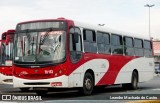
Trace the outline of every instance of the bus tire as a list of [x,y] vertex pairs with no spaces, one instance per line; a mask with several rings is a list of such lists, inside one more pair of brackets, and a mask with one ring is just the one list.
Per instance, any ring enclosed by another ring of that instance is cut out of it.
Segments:
[[123,88],[126,89],[134,90],[138,88],[138,76],[136,72],[133,72],[132,74],[131,83],[123,84],[122,85]]
[[88,72],[86,72],[84,76],[83,85],[83,86],[80,90],[80,92],[84,95],[91,95],[93,91],[94,85],[94,80],[92,74]]
[[23,92],[25,92],[29,91],[29,88],[21,88],[19,89]]
[[135,72],[133,72],[132,75],[131,83],[129,85],[130,89],[135,90],[138,88],[138,74]]

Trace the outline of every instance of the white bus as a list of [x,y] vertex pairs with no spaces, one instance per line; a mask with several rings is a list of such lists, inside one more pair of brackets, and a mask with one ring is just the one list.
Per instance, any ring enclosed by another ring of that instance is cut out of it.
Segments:
[[95,86],[102,86],[116,84],[122,84],[124,88],[137,89],[138,82],[144,82],[149,80],[153,78],[154,70],[154,61],[152,51],[152,44],[149,36],[134,35],[134,34],[120,32],[99,26],[95,26],[82,23],[72,20],[61,18],[56,19],[42,20],[31,21],[19,23],[17,25],[15,37],[14,48],[13,81],[15,88],[22,88],[27,89],[31,87],[36,90],[37,94],[47,93],[48,88],[79,88],[81,92],[86,95],[90,95],[92,93]]

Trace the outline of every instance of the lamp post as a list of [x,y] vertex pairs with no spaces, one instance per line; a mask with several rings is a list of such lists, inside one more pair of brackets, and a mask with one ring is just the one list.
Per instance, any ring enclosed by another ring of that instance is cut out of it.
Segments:
[[104,26],[106,24],[97,24],[100,26]]
[[148,4],[144,5],[144,6],[149,8],[149,36],[151,39],[151,35],[150,26],[150,8],[154,6],[156,5],[153,4],[151,5]]

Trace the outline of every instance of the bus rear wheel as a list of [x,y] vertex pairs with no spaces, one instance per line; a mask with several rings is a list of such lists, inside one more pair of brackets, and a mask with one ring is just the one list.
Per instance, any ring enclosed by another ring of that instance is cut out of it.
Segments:
[[130,86],[131,88],[130,89],[134,90],[138,88],[138,76],[136,72],[133,72],[132,74],[132,78]]
[[88,73],[85,73],[83,82],[83,86],[80,90],[81,93],[83,93],[83,95],[91,95],[93,91],[94,85],[94,81],[93,77],[91,73],[87,72]]
[[131,83],[126,84],[122,84],[122,86],[124,89],[128,89],[135,90],[138,88],[138,74],[135,72],[132,73]]

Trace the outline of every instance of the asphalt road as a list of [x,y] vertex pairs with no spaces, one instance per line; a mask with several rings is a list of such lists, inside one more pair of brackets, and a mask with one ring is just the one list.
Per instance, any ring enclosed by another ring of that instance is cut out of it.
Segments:
[[[124,90],[121,85],[111,86],[109,86],[104,89],[95,91],[92,96],[83,96],[79,94],[76,90],[65,91],[61,92],[49,92],[46,96],[42,97],[41,97],[43,101],[33,101],[31,102],[51,103],[72,103],[79,103],[83,102],[88,103],[95,103],[99,102],[104,103],[121,103],[131,101],[133,100],[122,100],[124,99],[119,100],[111,99],[112,97],[123,96],[132,96],[132,94],[135,98],[137,95],[141,97],[141,96],[145,95],[144,96],[148,95],[155,94],[155,97],[160,95],[160,75],[158,76],[156,76],[151,80],[147,82],[143,83],[139,83],[139,88],[136,90]],[[12,85],[0,85],[0,94],[5,95],[27,95],[36,96],[36,93],[32,90],[31,90],[27,92],[22,92],[18,89],[17,88],[13,88]],[[21,101],[8,101],[11,102],[23,102]],[[7,101],[0,101],[4,103],[5,102],[7,103]],[[30,102],[31,101],[24,101],[26,102]]]

